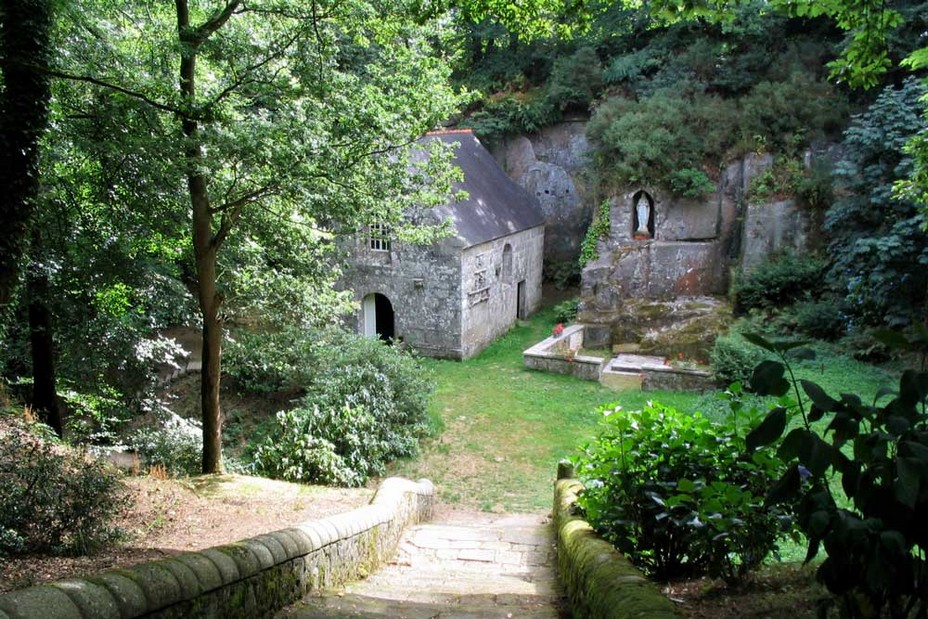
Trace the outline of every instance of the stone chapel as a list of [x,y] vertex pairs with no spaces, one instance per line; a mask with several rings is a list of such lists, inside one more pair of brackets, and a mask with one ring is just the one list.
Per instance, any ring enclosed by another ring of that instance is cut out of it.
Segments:
[[341,284],[353,291],[361,309],[353,319],[358,332],[388,340],[401,340],[425,356],[464,359],[474,356],[514,324],[534,311],[540,304],[545,231],[543,215],[536,199],[512,180],[470,130],[452,130],[429,133],[424,140],[438,139],[454,146],[454,163],[463,171],[463,180],[455,185],[455,193],[462,190],[468,195],[437,207],[435,215],[452,222],[454,233],[430,246],[403,245],[390,238],[389,230],[374,224],[353,239],[350,262]]

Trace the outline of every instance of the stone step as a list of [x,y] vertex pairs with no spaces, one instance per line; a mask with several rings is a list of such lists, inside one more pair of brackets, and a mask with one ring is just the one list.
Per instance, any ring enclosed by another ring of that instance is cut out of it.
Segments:
[[553,606],[549,598],[544,596],[478,595],[437,596],[432,599],[400,600],[383,597],[346,594],[342,596],[310,597],[286,609],[277,616],[299,619],[334,618],[383,618],[431,619],[444,618],[469,619],[500,618],[557,619],[565,616],[563,609]]
[[642,390],[643,378],[642,374],[638,372],[614,371],[603,371],[599,382],[606,387],[617,391],[634,390]]
[[341,589],[310,596],[281,611],[278,616],[304,619],[323,617],[462,618],[521,618],[554,619],[568,616],[561,588],[554,569],[555,559],[553,532],[545,517],[534,515],[471,516],[468,524],[448,522],[410,527],[399,542],[397,558],[364,579],[347,585]]

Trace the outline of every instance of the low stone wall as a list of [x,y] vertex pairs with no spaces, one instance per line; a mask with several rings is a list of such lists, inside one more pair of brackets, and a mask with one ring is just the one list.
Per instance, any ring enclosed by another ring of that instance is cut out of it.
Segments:
[[572,475],[572,471],[560,472],[555,486],[554,509],[554,522],[557,540],[558,574],[570,600],[574,616],[595,619],[619,619],[642,618],[656,619],[673,618],[680,616],[672,602],[618,551],[610,544],[596,535],[588,522],[574,514],[577,494],[583,487],[579,480],[559,477]]
[[528,349],[523,352],[523,360],[526,367],[533,369],[561,374],[572,375],[583,380],[598,381],[606,360],[599,357],[575,354],[584,346],[584,325],[572,325],[565,328],[559,337],[551,336]]
[[0,619],[114,619],[136,617],[159,618],[206,617],[245,618],[272,616],[275,612],[312,591],[362,577],[394,555],[401,532],[407,525],[430,519],[435,488],[430,482],[391,478],[384,481],[367,507],[226,545],[78,579],[64,580],[0,595]]

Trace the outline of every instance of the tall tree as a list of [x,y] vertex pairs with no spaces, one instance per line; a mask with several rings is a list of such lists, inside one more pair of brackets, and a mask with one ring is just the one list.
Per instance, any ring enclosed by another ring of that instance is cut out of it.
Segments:
[[0,72],[2,76],[0,87],[0,187],[4,188],[0,200],[0,284],[0,320],[5,311],[17,282],[28,237],[28,224],[36,205],[39,187],[38,170],[38,143],[47,123],[47,112],[49,96],[49,80],[47,71],[52,8],[51,0],[5,0],[0,7]]
[[451,176],[442,156],[414,160],[415,139],[453,113],[458,98],[449,88],[447,63],[434,52],[433,44],[443,33],[407,7],[369,2],[304,2],[277,0],[210,2],[175,1],[172,11],[162,5],[141,7],[134,2],[85,0],[72,8],[73,26],[63,37],[72,48],[53,74],[175,121],[122,136],[108,136],[139,156],[154,158],[152,168],[172,171],[179,183],[161,188],[180,206],[186,201],[191,224],[194,282],[204,331],[201,401],[204,430],[203,472],[220,471],[222,415],[219,402],[222,308],[235,269],[221,269],[224,247],[258,228],[271,228],[257,223],[272,218],[284,225],[320,231],[317,236],[375,221],[391,224],[407,239],[420,233],[404,224],[403,214],[416,206],[429,205],[448,191]]

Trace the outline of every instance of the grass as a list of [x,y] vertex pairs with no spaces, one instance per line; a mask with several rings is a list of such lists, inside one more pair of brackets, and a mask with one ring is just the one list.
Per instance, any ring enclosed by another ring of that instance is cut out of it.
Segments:
[[489,511],[543,511],[550,508],[557,462],[576,453],[578,447],[595,435],[600,420],[599,407],[618,400],[624,408],[637,408],[652,398],[684,409],[699,400],[699,395],[668,392],[613,392],[595,382],[525,369],[521,352],[549,335],[556,322],[554,308],[547,308],[527,322],[521,323],[475,358],[462,362],[427,360],[426,365],[434,371],[437,387],[431,411],[442,431],[439,437],[426,442],[420,459],[395,462],[390,473],[414,478],[427,477],[435,483],[443,500],[448,503]]
[[[424,443],[421,456],[415,460],[405,460],[392,464],[391,474],[432,479],[445,503],[496,512],[546,511],[550,506],[557,461],[576,454],[578,447],[597,434],[600,418],[597,408],[615,402],[632,411],[653,400],[680,410],[699,411],[720,422],[728,415],[728,404],[712,393],[610,391],[594,382],[525,369],[521,352],[549,335],[556,321],[554,307],[547,308],[528,321],[519,324],[475,358],[463,362],[426,360],[425,365],[433,371],[437,385],[431,411],[440,435]],[[841,355],[829,345],[818,346],[816,360],[795,362],[796,376],[818,382],[828,393],[854,392],[871,399],[881,387],[895,385],[899,376]],[[773,401],[753,397],[753,403],[763,410]],[[805,551],[798,547],[786,549],[789,557],[802,556]]]

